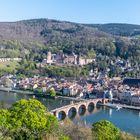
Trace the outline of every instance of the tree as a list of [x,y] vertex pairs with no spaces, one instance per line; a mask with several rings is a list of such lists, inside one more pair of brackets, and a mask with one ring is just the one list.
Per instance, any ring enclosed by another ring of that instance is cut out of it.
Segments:
[[50,134],[54,132],[53,130],[55,130],[56,133],[58,128],[58,123],[57,119],[53,116],[51,115],[47,115],[47,111],[45,106],[40,103],[39,101],[31,99],[27,100],[23,99],[23,100],[18,101],[10,108],[9,112],[11,113],[10,118],[10,124],[11,124],[13,128],[11,128],[13,134],[14,139],[21,139],[22,136],[22,139],[40,139],[45,135],[48,133]]
[[17,74],[20,75],[18,74],[27,75],[25,76],[31,77],[35,75],[36,73],[36,69],[37,71],[36,66],[36,65],[34,61],[27,61],[26,59],[22,59],[22,60],[23,61],[19,62],[19,66],[17,68]]
[[[45,113],[47,112],[46,109],[46,107],[39,102],[40,101],[30,99],[28,100],[23,100],[25,99],[18,101],[14,104],[13,105],[9,110],[11,114],[10,118],[10,122],[13,127],[13,131],[16,137],[17,132],[20,132],[22,134],[29,134],[25,131],[32,133],[30,135],[32,136],[41,137],[44,132],[46,132],[47,128],[46,129],[47,118]],[[18,136],[17,136],[18,138],[20,137]]]
[[0,129],[5,126],[7,127],[5,128],[7,128],[11,125],[7,123],[10,115],[11,114],[7,111],[9,110],[4,109],[0,109]]
[[104,120],[97,122],[92,125],[92,132],[94,137],[98,140],[118,140],[120,134],[120,130],[114,125],[110,122],[105,120]]
[[58,121],[56,117],[49,114],[47,114],[47,120],[46,125],[47,129],[47,133],[57,136],[58,127],[59,125],[58,126]]
[[65,135],[66,135],[72,140],[93,140],[92,135],[91,129],[90,128],[85,126],[86,125],[81,124],[77,125],[73,123],[70,119],[65,119],[62,124],[60,124],[61,129]]
[[4,109],[0,109],[0,139],[5,139],[5,140],[9,138],[6,136],[9,130],[9,129],[11,126],[9,122],[9,118],[10,114],[8,110]]
[[51,88],[49,91],[50,96],[55,97],[56,96],[56,92],[54,88]]

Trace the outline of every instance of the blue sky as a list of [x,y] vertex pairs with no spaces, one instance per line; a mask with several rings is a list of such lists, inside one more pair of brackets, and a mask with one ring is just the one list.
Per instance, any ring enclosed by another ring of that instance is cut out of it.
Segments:
[[0,0],[0,21],[16,21],[25,19],[42,18],[56,19],[69,21],[83,23],[125,23],[140,24],[140,0]]

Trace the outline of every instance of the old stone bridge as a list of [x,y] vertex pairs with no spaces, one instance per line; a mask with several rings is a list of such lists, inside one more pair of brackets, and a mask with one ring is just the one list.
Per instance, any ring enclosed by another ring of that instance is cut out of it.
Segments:
[[51,110],[51,113],[57,117],[58,119],[61,113],[61,116],[62,114],[64,118],[69,115],[70,112],[74,112],[78,114],[83,111],[84,111],[88,110],[91,106],[96,107],[96,106],[98,103],[103,104],[107,103],[108,101],[109,103],[109,99],[97,98],[99,99],[96,99],[86,100],[74,103],[58,108],[57,108],[53,110]]

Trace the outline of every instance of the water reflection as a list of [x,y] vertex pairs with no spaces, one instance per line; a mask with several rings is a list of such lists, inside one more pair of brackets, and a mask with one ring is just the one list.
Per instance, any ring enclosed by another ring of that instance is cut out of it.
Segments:
[[88,109],[89,113],[92,113],[94,109],[94,105],[95,104],[91,103],[88,105]]
[[112,114],[112,108],[110,108],[109,111],[109,115],[111,118]]

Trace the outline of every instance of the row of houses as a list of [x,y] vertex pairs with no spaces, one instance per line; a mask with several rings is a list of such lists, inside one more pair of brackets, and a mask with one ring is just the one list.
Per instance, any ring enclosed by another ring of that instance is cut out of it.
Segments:
[[114,93],[116,93],[115,95],[118,100],[122,103],[132,105],[140,105],[140,86],[139,84],[140,80],[138,79],[126,79],[122,80],[124,81],[120,80],[115,83],[112,82],[114,81],[110,82],[113,83],[112,88]]
[[[81,78],[74,80],[76,79],[60,79],[44,77],[25,78],[20,80],[17,80],[16,77],[1,77],[0,80],[0,85],[6,87],[11,87],[17,89],[26,90],[30,90],[34,91],[38,89],[44,94],[46,94],[47,91],[52,88],[58,93],[65,96],[69,96],[82,97],[88,94],[88,97],[91,97],[92,95],[96,95],[96,97],[104,97],[104,91],[109,90],[107,91],[112,91],[113,95],[113,97],[119,100],[120,102],[125,103],[136,105],[140,104],[140,88],[139,84],[137,84],[140,81],[136,79],[136,82],[134,82],[135,84],[131,84],[124,82],[127,80],[126,79],[122,81],[122,79],[120,78],[109,78],[105,76],[106,77],[95,78],[89,79],[91,78],[85,79],[79,79]],[[130,79],[128,81],[132,81],[135,79]]]
[[23,79],[21,80],[16,82],[16,86],[13,88],[27,90],[32,90],[41,89],[42,93],[44,93],[45,94],[48,90],[52,88],[55,89],[56,92],[65,96],[75,96],[80,97],[84,95],[84,93],[92,92],[93,88],[92,89],[92,84],[90,84],[86,82],[84,84],[79,81],[72,80],[70,81],[63,79],[58,80],[54,78],[50,78],[47,77],[43,78],[29,78]]
[[111,91],[109,90],[111,90],[113,94],[113,97],[117,99],[122,103],[134,105],[140,105],[140,79],[132,79],[128,78],[123,80],[119,77],[110,78],[106,77],[103,77],[98,79],[91,80],[93,81],[94,89],[94,90],[98,91],[102,91],[105,92],[105,90]]
[[119,100],[123,103],[129,104],[132,105],[140,105],[140,94],[138,94],[132,91],[128,91],[126,92],[120,93],[118,96]]

